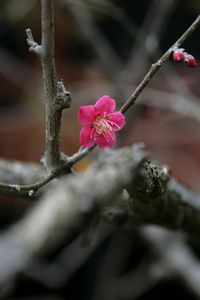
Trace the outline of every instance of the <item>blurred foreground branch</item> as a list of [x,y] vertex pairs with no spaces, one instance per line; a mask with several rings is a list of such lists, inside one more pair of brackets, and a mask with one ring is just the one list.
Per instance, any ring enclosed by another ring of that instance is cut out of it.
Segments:
[[185,284],[199,299],[200,297],[200,266],[198,258],[194,254],[186,243],[184,235],[167,231],[160,228],[154,226],[150,226],[141,230],[141,234],[150,245],[152,250],[157,257],[157,261],[152,264],[151,269],[151,276],[159,278],[160,276],[160,279],[172,276]]
[[0,282],[2,283],[18,272],[24,269],[27,264],[29,264],[32,258],[41,254],[48,253],[59,243],[64,240],[69,243],[73,237],[84,230],[85,227],[100,211],[105,221],[115,226],[120,226],[131,229],[146,224],[158,224],[162,226],[176,230],[181,230],[186,231],[192,234],[198,234],[200,227],[200,195],[197,194],[182,186],[169,177],[166,167],[160,166],[156,166],[147,161],[144,162],[145,154],[136,144],[133,148],[123,148],[116,151],[110,151],[106,156],[90,167],[90,169],[83,174],[76,174],[70,175],[54,183],[37,204],[34,209],[27,214],[22,220],[1,235],[0,242],[0,253],[1,257],[0,266]]
[[45,172],[44,168],[40,165],[35,163],[27,163],[19,161],[12,161],[1,159],[0,160],[0,181],[8,184],[27,185],[40,180],[44,177],[45,173]]

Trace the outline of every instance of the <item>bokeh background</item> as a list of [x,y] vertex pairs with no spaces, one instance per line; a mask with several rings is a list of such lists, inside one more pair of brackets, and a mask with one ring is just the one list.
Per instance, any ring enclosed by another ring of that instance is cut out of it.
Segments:
[[[160,0],[123,1],[119,0],[55,0],[55,51],[57,78],[63,79],[73,99],[71,108],[63,113],[61,139],[63,152],[71,156],[79,147],[79,126],[77,122],[77,109],[79,105],[93,103],[102,95],[107,94],[116,99],[119,107],[130,95],[153,63],[167,50],[195,19],[200,9],[199,0]],[[141,142],[145,143],[151,158],[168,165],[173,176],[180,181],[200,192],[199,178],[200,174],[200,97],[199,81],[200,71],[199,67],[192,69],[181,63],[176,63],[171,59],[159,71],[139,98],[136,105],[127,114],[127,126],[118,136],[118,146]],[[44,152],[44,111],[42,75],[40,64],[36,56],[27,50],[25,28],[31,28],[36,41],[40,42],[40,0],[2,0],[0,4],[0,157],[6,159],[39,162]],[[97,274],[102,267],[108,248],[111,253],[117,248],[116,260],[127,257],[120,272],[126,272],[137,267],[143,259],[147,259],[147,245],[138,233],[117,232],[104,239],[88,257],[62,286],[51,288],[51,284],[45,284],[31,276],[23,274],[18,283],[13,283],[8,290],[9,299],[83,299],[100,299],[95,292]],[[175,280],[162,282],[136,296],[132,293],[114,298],[108,294],[106,299],[167,299],[171,297],[193,298],[192,293]],[[0,201],[0,223],[4,226],[16,220],[31,204],[25,199],[4,198]],[[200,62],[200,29],[185,43],[184,48]],[[94,160],[96,152],[75,166],[82,171]],[[36,298],[25,298],[31,295]]]

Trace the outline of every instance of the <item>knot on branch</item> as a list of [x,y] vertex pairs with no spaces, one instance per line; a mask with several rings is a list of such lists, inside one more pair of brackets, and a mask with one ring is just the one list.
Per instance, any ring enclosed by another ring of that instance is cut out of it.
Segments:
[[161,196],[165,193],[167,188],[167,184],[169,180],[169,172],[167,167],[165,166],[159,165],[161,166],[156,166],[152,163],[148,161],[145,161],[141,169],[139,171],[134,181],[133,187],[131,189],[130,194],[134,195],[135,197],[139,196],[145,201],[153,198],[153,199],[157,198]]
[[65,108],[69,108],[71,104],[72,99],[71,97],[71,93],[68,91],[66,89],[64,85],[63,80],[58,80],[60,81],[57,81],[56,93],[55,102],[55,106],[56,110],[64,110]]

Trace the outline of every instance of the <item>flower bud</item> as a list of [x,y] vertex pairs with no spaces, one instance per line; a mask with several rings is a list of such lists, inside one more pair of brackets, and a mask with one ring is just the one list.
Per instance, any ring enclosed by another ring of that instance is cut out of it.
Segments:
[[185,56],[184,50],[185,49],[181,48],[176,50],[173,52],[173,60],[179,62],[184,60]]
[[197,61],[196,60],[191,54],[185,53],[184,61],[189,67],[193,68],[197,67]]

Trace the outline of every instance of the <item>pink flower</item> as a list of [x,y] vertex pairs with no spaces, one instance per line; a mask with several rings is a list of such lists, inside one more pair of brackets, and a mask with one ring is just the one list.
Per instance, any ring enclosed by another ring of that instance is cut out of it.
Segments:
[[123,128],[125,124],[125,119],[124,115],[120,112],[114,112],[116,105],[115,100],[106,95],[98,99],[95,105],[81,106],[79,107],[78,120],[80,124],[84,126],[81,130],[80,135],[80,145],[86,147],[91,147],[96,144],[101,148],[109,147],[111,148],[116,141],[115,132]]

